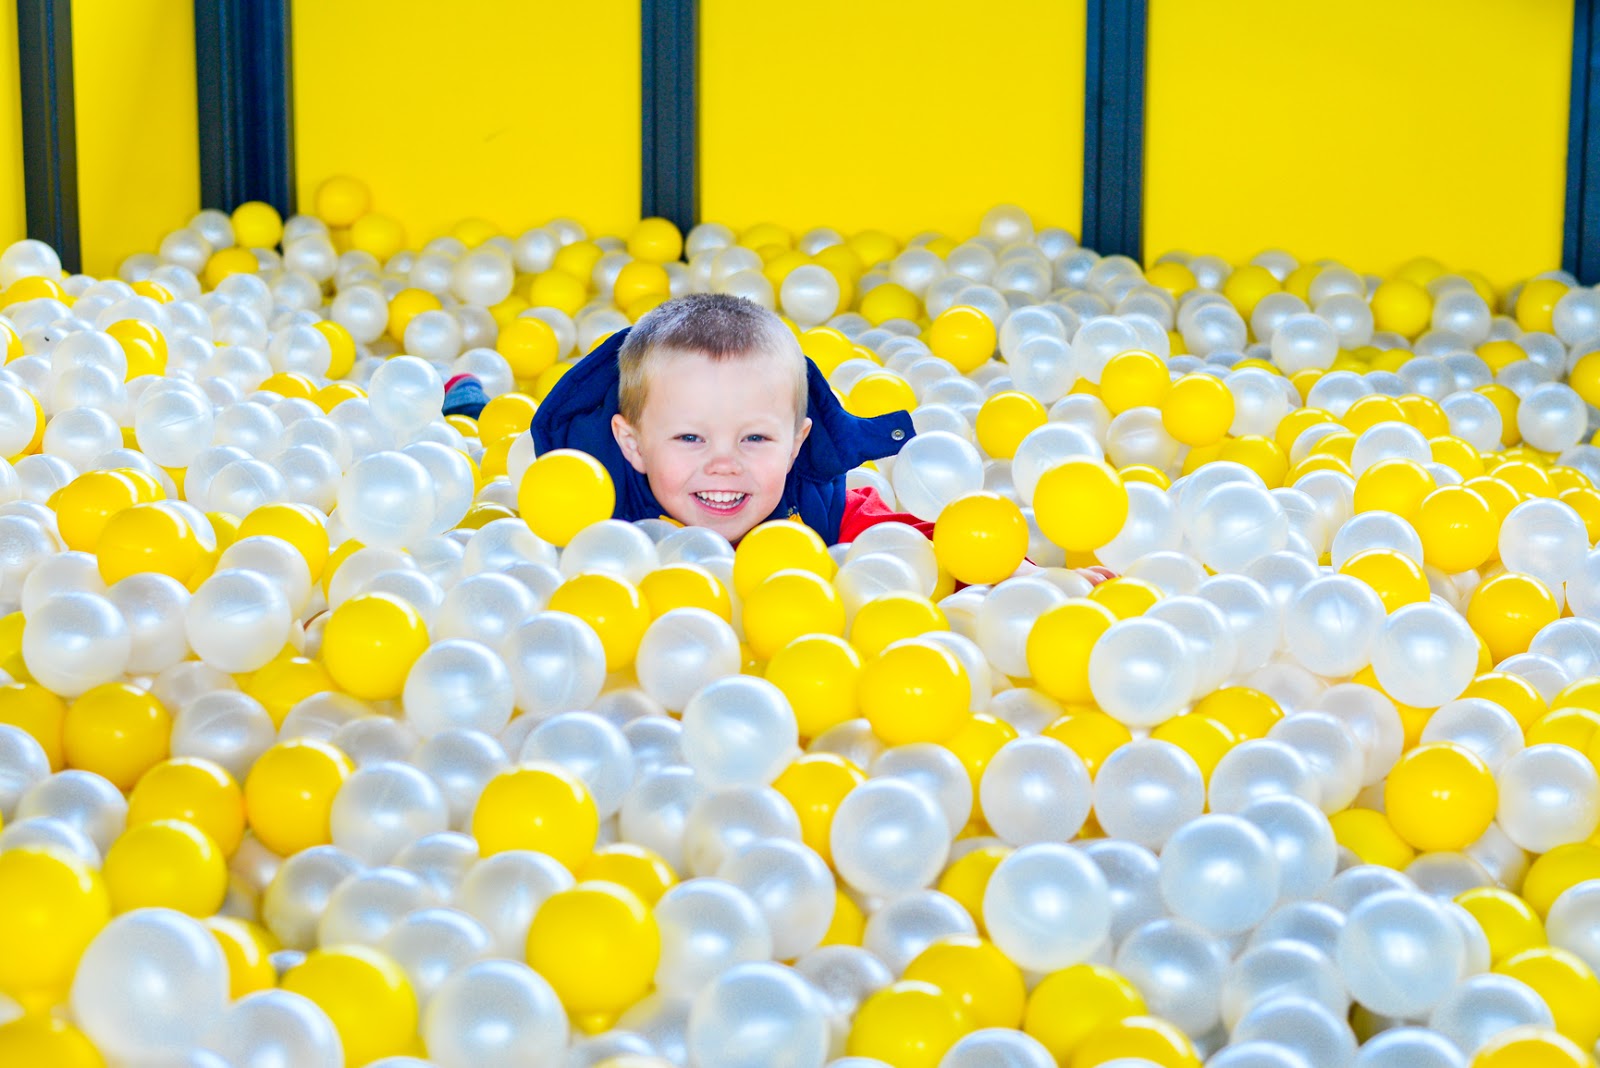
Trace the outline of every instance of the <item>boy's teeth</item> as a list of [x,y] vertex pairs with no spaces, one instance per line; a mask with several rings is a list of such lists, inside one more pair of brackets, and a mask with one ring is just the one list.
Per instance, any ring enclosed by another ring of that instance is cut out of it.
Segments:
[[704,491],[695,495],[710,503],[732,503],[743,498],[746,494],[730,491]]

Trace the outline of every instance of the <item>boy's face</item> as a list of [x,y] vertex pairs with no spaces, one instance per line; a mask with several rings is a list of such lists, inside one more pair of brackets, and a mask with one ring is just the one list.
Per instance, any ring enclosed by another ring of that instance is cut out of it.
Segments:
[[796,428],[795,373],[783,357],[762,353],[718,362],[694,351],[662,354],[654,363],[638,425],[630,425],[620,414],[613,417],[612,430],[625,457],[636,470],[646,475],[653,494],[668,514],[686,525],[711,528],[733,543],[770,515],[782,497],[787,475],[812,424],[808,418]]

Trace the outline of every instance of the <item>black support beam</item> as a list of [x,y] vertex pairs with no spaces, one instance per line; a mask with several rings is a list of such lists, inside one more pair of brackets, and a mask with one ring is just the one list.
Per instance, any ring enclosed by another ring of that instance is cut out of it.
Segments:
[[71,0],[17,0],[17,21],[27,236],[50,244],[57,252],[65,270],[77,272],[81,264],[79,225]]
[[295,211],[295,164],[293,134],[293,93],[290,0],[195,0],[195,38],[202,206],[227,211],[246,201],[259,200],[272,204],[285,218]]
[[1084,142],[1083,225],[1082,244],[1104,254],[1124,254],[1142,260],[1142,218],[1147,10],[1147,0],[1089,0],[1087,7],[1087,37]]
[[670,220],[685,232],[699,221],[698,160],[698,0],[641,0],[641,107],[642,153],[641,214],[645,217],[658,216]]

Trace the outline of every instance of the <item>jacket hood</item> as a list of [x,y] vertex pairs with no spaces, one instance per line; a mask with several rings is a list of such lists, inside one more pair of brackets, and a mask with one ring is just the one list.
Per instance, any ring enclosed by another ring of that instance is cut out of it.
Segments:
[[[836,540],[843,514],[846,474],[861,463],[895,454],[915,433],[908,411],[867,418],[855,416],[843,408],[819,368],[807,357],[807,414],[814,424],[789,473],[783,497],[769,519],[798,518],[831,542]],[[617,356],[629,330],[620,330],[598,346],[563,375],[536,411],[531,428],[536,454],[562,448],[577,449],[596,457],[609,471],[616,490],[615,518],[632,521],[665,515],[649,487],[646,476],[636,471],[623,455],[612,433],[611,419],[619,410],[619,373]]]

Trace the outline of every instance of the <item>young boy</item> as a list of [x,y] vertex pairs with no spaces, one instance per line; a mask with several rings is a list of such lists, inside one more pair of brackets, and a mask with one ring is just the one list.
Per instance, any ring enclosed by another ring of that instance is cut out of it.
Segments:
[[[846,473],[863,462],[895,454],[915,433],[907,411],[865,419],[845,412],[819,369],[802,354],[794,335],[775,314],[748,300],[706,293],[667,301],[597,347],[562,377],[538,409],[531,428],[537,452],[573,447],[596,457],[610,472],[616,491],[615,518],[633,521],[653,517],[713,529],[733,543],[768,519],[798,519],[832,543],[851,539],[868,525],[893,520],[910,522],[931,533],[931,525],[889,510],[872,489],[846,490]],[[459,410],[462,391],[476,383],[452,381],[445,411]]]

